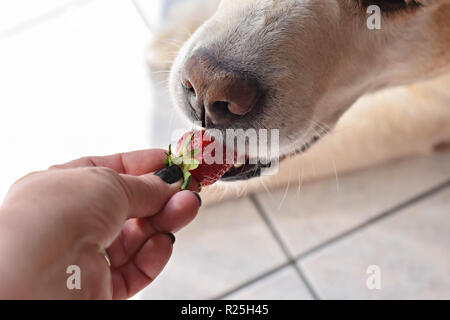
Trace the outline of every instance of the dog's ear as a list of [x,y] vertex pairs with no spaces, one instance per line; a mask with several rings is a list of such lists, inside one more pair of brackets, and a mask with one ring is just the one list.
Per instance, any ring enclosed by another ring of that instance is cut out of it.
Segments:
[[405,2],[409,3],[411,2],[415,2],[420,5],[422,6],[426,6],[434,4],[441,3],[449,0],[405,0]]
[[429,6],[436,4],[440,4],[444,2],[449,2],[449,0],[357,0],[361,5],[366,8],[371,5],[376,5],[380,7],[384,11],[398,11],[404,9],[414,9],[422,7]]
[[422,2],[426,2],[430,0],[360,0],[360,3],[365,7],[367,7],[371,5],[376,5],[380,7],[382,11],[387,12],[399,11],[403,10],[414,9],[418,8],[422,6]]

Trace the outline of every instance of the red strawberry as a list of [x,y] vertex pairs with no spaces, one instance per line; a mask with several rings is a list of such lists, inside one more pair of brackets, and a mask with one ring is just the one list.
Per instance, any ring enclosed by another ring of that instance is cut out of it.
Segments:
[[[189,185],[192,176],[203,186],[211,185],[220,179],[234,164],[226,162],[226,149],[223,145],[222,155],[219,159],[215,159],[217,146],[213,145],[215,139],[208,135],[203,131],[198,131],[194,132],[187,132],[178,142],[173,154],[170,145],[166,165],[170,166],[175,165],[180,166],[184,174],[184,183],[181,189],[186,189]],[[207,148],[210,144],[212,148]]]

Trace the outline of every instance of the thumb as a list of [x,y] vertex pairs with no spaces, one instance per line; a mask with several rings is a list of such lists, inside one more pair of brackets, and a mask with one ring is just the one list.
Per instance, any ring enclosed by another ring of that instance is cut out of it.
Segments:
[[152,216],[159,212],[173,195],[181,190],[183,173],[179,167],[174,166],[169,168],[165,168],[155,173],[151,173],[140,176],[120,175],[123,182],[123,190],[127,196],[129,208],[127,214],[127,218],[140,218]]

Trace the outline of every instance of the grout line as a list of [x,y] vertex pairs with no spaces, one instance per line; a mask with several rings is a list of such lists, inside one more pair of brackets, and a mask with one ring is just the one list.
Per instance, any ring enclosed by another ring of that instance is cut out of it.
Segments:
[[154,34],[155,32],[154,28],[152,26],[146,16],[143,12],[141,7],[139,5],[136,0],[131,0],[132,3],[142,20],[146,27],[149,29],[150,33]]
[[[446,189],[446,188],[450,187],[450,179],[448,181],[410,199],[389,210],[350,230],[323,243],[297,256],[294,260],[290,261],[259,275],[252,279],[247,281],[215,298],[213,299],[224,299],[230,295],[244,288],[268,277],[280,270],[290,265],[297,266],[296,261],[300,260],[311,254],[324,248],[336,241],[342,240],[346,237],[351,235],[381,220],[390,216],[397,211],[404,209]],[[249,197],[253,202],[254,195]],[[305,276],[300,269],[298,269],[303,276]],[[258,206],[258,211],[260,206]]]
[[282,264],[259,275],[249,280],[248,280],[234,288],[214,298],[211,299],[214,300],[220,300],[225,299],[232,294],[246,287],[258,282],[263,279],[264,279],[285,268],[292,264],[292,262],[286,262]]
[[287,258],[289,262],[294,268],[300,279],[304,284],[310,294],[314,300],[320,300],[312,285],[306,277],[302,270],[297,266],[295,257],[293,257],[277,229],[271,218],[254,194],[249,196],[251,201],[257,210],[278,244]]
[[295,258],[292,262],[291,262],[300,279],[306,287],[307,290],[310,294],[314,301],[315,300],[321,300],[318,294],[314,288],[312,284],[303,271],[296,262]]
[[91,2],[95,0],[74,0],[74,1],[53,9],[47,12],[35,17],[33,17],[10,28],[0,32],[0,40],[14,35],[25,31],[56,17],[60,16],[68,12],[71,8],[84,6]]
[[250,195],[249,198],[252,203],[255,207],[266,225],[269,229],[285,255],[288,259],[289,260],[293,260],[293,257],[290,252],[288,248],[282,238],[280,234],[277,230],[273,222],[270,218],[269,216],[258,200],[255,195]]
[[442,184],[434,187],[390,209],[349,230],[334,237],[296,256],[295,260],[300,260],[316,252],[324,249],[335,243],[344,239],[370,226],[395,214],[402,210],[407,208],[439,192],[444,190],[450,186],[450,179]]

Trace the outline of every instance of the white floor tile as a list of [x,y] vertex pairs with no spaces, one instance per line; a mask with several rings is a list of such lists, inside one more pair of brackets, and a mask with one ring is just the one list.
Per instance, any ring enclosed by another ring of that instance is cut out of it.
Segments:
[[291,186],[287,193],[283,189],[270,194],[262,193],[257,196],[275,224],[289,248],[294,255],[300,254],[344,232],[425,191],[450,179],[450,152],[445,152],[423,157],[400,161],[361,171],[339,176],[338,182],[333,178],[327,179],[306,184],[298,191],[296,186]]
[[[327,299],[450,299],[450,255],[449,251],[450,243],[450,188],[443,191],[371,226],[306,258],[301,264],[301,266],[321,297]],[[369,290],[366,284],[368,278],[376,276],[373,269],[370,274],[366,273],[369,266],[375,266],[379,268],[380,289]]]
[[174,248],[173,256],[167,267],[154,283],[137,296],[142,299],[207,299],[216,297],[250,279],[284,263],[286,259],[267,227],[249,200],[243,198],[238,200],[225,202],[219,205],[203,208],[194,222],[176,235],[177,239]]
[[310,300],[312,298],[305,285],[300,279],[294,268],[290,266],[283,269],[264,279],[245,287],[229,296],[226,297],[227,300]]

